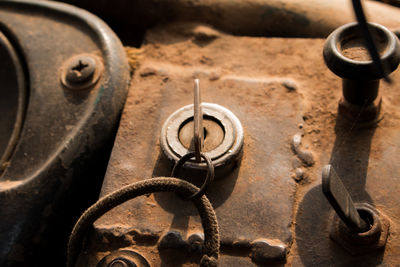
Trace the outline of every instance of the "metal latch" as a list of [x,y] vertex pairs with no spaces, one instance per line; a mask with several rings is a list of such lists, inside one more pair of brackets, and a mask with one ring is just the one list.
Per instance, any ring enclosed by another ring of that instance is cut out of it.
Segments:
[[384,215],[376,210],[373,206],[366,203],[361,203],[355,204],[347,190],[331,165],[328,165],[323,168],[322,175],[322,191],[334,209],[337,215],[333,222],[330,237],[352,254],[361,254],[384,247],[387,240],[389,228],[389,222]]

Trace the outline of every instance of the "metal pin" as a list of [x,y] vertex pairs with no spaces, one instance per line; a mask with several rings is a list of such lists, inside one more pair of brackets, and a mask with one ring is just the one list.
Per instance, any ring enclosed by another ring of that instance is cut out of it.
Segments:
[[331,165],[327,165],[323,168],[322,175],[322,190],[324,194],[336,212],[337,214],[350,230],[359,233],[367,231],[369,229],[369,225],[361,218],[357,210],[349,193],[336,173],[334,169]]
[[194,89],[194,140],[195,156],[196,162],[200,163],[201,161],[201,154],[203,147],[204,142],[203,127],[203,116],[201,104],[200,92],[199,83],[199,79],[195,79],[194,82],[195,82]]

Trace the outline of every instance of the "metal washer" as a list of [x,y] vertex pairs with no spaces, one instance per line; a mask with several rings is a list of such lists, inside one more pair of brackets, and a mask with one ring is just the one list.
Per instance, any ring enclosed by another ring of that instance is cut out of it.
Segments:
[[[224,133],[223,142],[214,149],[204,153],[211,158],[215,168],[218,169],[229,167],[240,157],[244,138],[242,125],[237,117],[229,110],[217,104],[209,103],[202,103],[203,116],[219,122],[223,129]],[[190,151],[182,145],[179,139],[179,132],[183,124],[193,118],[193,104],[182,107],[169,116],[162,127],[160,141],[161,147],[167,158],[176,163],[179,159]],[[205,162],[197,163],[192,160],[188,161],[185,165],[186,168],[191,169],[206,170],[206,166]]]

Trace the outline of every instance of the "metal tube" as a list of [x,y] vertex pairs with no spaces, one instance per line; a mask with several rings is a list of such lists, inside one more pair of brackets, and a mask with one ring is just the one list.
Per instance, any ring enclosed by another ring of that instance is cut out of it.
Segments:
[[[144,29],[162,23],[180,20],[205,23],[209,24],[223,31],[240,35],[314,37],[325,37],[332,31],[341,25],[354,21],[354,17],[349,0],[328,1],[324,0],[293,0],[289,1],[275,0],[217,0],[116,0],[112,1],[104,0],[61,0],[86,9],[104,18],[110,19],[114,23],[125,29]],[[363,4],[366,10],[370,10],[369,19],[385,26],[392,30],[398,29],[398,19],[400,15],[398,8],[381,3],[365,0]]]
[[343,95],[346,100],[350,103],[359,106],[366,106],[374,102],[378,95],[379,87],[379,80],[362,80],[342,79],[342,83]]

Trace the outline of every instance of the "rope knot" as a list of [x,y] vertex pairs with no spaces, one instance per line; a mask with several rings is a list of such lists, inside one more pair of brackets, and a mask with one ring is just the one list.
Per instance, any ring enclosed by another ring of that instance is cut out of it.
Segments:
[[211,257],[205,254],[202,258],[200,262],[200,267],[217,267],[218,265],[218,259],[213,256],[211,256]]

